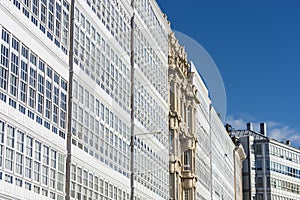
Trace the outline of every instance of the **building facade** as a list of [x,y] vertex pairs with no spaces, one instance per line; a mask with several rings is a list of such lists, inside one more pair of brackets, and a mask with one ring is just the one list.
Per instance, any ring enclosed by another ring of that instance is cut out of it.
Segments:
[[251,123],[248,123],[246,130],[235,130],[231,133],[238,137],[244,148],[248,158],[243,163],[243,196],[244,200],[293,200],[300,199],[300,149],[291,146],[290,141],[283,143],[267,137],[266,126],[265,122],[260,124],[260,132],[254,131]]
[[0,10],[1,16],[0,23],[1,35],[0,94],[1,98],[0,107],[0,199],[65,199],[66,163],[67,151],[66,151],[68,84],[69,25],[70,5],[68,1],[15,1],[0,1]]
[[208,90],[193,63],[188,62],[186,53],[184,47],[180,46],[173,32],[169,33],[169,59],[170,109],[169,119],[170,133],[170,199],[179,199],[190,200],[199,199],[203,200],[214,199],[233,199],[242,200],[241,190],[242,186],[241,171],[241,166],[245,156],[243,148],[232,139],[226,130],[219,116],[212,105]]
[[196,199],[196,142],[197,144],[196,135],[196,106],[198,102],[193,82],[193,74],[190,70],[190,63],[188,62],[186,53],[183,47],[179,45],[178,41],[175,37],[174,33],[170,31],[169,38],[169,79],[170,89],[169,93],[170,97],[170,111],[169,115],[170,137],[170,172],[170,199]]
[[199,104],[197,105],[196,120],[196,131],[198,140],[196,148],[196,173],[197,177],[196,194],[196,199],[206,200],[211,199],[212,179],[211,180],[212,172],[211,145],[210,129],[211,125],[210,120],[210,109],[211,101],[209,97],[209,92],[201,78],[197,72],[195,66],[191,63],[192,72],[194,72],[194,80],[195,86],[197,90],[197,97],[199,100]]
[[241,155],[237,144],[232,142],[210,100],[207,88],[192,63],[188,61],[186,52],[179,43],[155,0],[87,0],[83,1],[67,0],[2,0],[0,4],[0,27],[1,36],[0,91],[0,199],[89,199],[156,199],[192,199],[240,199],[237,190],[241,180],[235,181],[241,174],[236,172],[240,165]]
[[[168,114],[167,75],[168,71],[167,48],[167,21],[154,0],[136,1],[131,2],[127,0],[118,1],[100,0],[96,1],[50,0],[39,0],[25,1],[15,0],[11,1],[0,1],[1,23],[1,53],[0,94],[1,98],[0,117],[1,138],[0,143],[0,184],[1,198],[18,199],[130,199],[130,160],[134,159],[134,194],[136,199],[168,199],[168,141]],[[134,111],[134,130],[135,138],[131,139],[130,113]],[[130,157],[130,142],[134,142],[134,158]],[[135,72],[134,80],[130,80],[132,68]],[[134,82],[134,94],[129,90]],[[130,110],[131,98],[135,106]],[[162,134],[150,134],[158,131]]]
[[193,63],[191,63],[191,72],[194,73],[194,81],[197,99],[199,99],[199,103],[196,108],[197,112],[196,117],[197,136],[196,157],[196,175],[197,179],[196,190],[196,199],[206,200],[211,199],[229,199],[242,200],[241,193],[242,182],[241,171],[241,166],[245,155],[242,146],[236,143],[236,141],[232,139],[224,127],[222,122],[219,116],[215,110],[209,97],[209,92],[197,71]]
[[242,163],[245,158],[245,154],[242,146],[233,138],[231,136],[225,128],[209,97],[209,92],[205,84],[193,63],[191,61],[190,73],[193,73],[193,81],[197,99],[198,99],[198,103],[196,107],[196,139],[197,143],[196,148],[196,176],[197,180],[196,187],[196,199],[206,200],[213,199],[227,199],[242,200],[241,190],[242,186],[242,175],[241,177],[242,169]]
[[[72,101],[71,158],[70,175],[71,173],[70,197],[78,200],[80,196],[94,199],[98,198],[103,199],[130,198],[129,180],[132,172],[130,167],[131,159],[134,159],[134,177],[135,199],[168,199],[168,176],[167,169],[168,154],[164,151],[167,147],[167,115],[168,111],[166,90],[167,86],[167,59],[163,44],[167,42],[167,36],[165,32],[167,23],[155,1],[149,1],[75,1],[74,18],[74,47]],[[130,142],[134,142],[134,157],[130,157]],[[134,112],[134,127],[130,126],[130,112]],[[130,128],[134,128],[135,138],[131,141]],[[161,131],[161,134],[147,135],[143,134]],[[85,177],[91,184],[86,184],[80,177]],[[130,110],[131,98],[133,98],[134,108]],[[132,71],[134,70],[134,80],[130,80]],[[99,190],[95,191],[95,183],[99,184]],[[134,91],[130,92],[132,83]]]

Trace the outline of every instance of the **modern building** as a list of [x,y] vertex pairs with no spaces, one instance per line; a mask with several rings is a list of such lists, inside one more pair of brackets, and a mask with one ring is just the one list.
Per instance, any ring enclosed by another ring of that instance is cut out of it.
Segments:
[[66,159],[67,155],[66,144],[67,129],[69,70],[68,66],[69,44],[69,25],[70,5],[68,1],[24,1],[15,0],[11,1],[0,1],[1,60],[0,67],[0,173],[0,199],[57,199],[61,200],[65,198],[66,174]]
[[[168,127],[167,115],[168,111],[167,100],[167,51],[166,47],[167,41],[167,35],[166,28],[168,24],[155,1],[124,1],[75,1],[74,16],[74,52],[73,63],[72,96],[72,130],[70,155],[71,163],[70,170],[71,174],[70,197],[78,199],[82,198],[103,199],[130,198],[129,182],[131,173],[134,173],[134,195],[136,199],[168,199],[168,155],[166,151],[168,144],[167,139]],[[131,158],[130,142],[134,143],[134,154]],[[134,126],[130,125],[131,111],[134,115]],[[134,137],[131,142],[131,129],[134,129]],[[129,165],[133,159],[134,169]],[[134,69],[134,78],[130,75]],[[162,134],[154,134],[159,131]],[[99,187],[95,188],[95,182]]]
[[[208,130],[210,146],[209,152],[210,162],[210,178],[211,184],[209,189],[211,197],[209,198],[201,198],[204,199],[230,199],[241,200],[240,196],[237,190],[241,185],[241,176],[237,176],[241,173],[241,166],[245,156],[244,152],[242,147],[233,140],[226,130],[218,114],[211,103],[206,109],[209,112],[206,112],[206,116],[208,116],[209,128]],[[201,133],[199,140],[201,140]],[[202,126],[201,122],[199,126]],[[199,148],[203,149],[201,146]],[[207,169],[207,166],[204,167]]]
[[[0,198],[13,199],[129,199],[131,190],[130,185],[131,174],[134,174],[134,195],[136,199],[168,199],[169,184],[168,179],[168,89],[168,50],[167,21],[154,0],[137,1],[121,0],[117,1],[107,0],[90,1],[58,0],[34,0],[30,1],[12,0],[10,1],[0,1],[1,57],[0,74],[0,134]],[[134,155],[129,154],[131,141],[134,145]],[[130,120],[131,112],[134,113],[134,120]],[[131,170],[131,159],[135,165]],[[130,76],[134,69],[134,77]],[[130,135],[132,128],[134,137]]]
[[236,136],[244,147],[247,157],[243,164],[243,196],[244,200],[296,200],[300,199],[300,150],[292,146],[290,141],[280,142],[271,138],[267,137],[267,130],[265,122],[260,124],[260,132],[254,131],[251,123],[247,123],[247,130],[233,130],[232,134]]
[[0,62],[0,199],[76,199],[80,200],[103,199],[156,199],[192,200],[199,199],[239,199],[240,177],[240,166],[243,155],[238,144],[232,141],[210,101],[207,89],[196,69],[188,60],[184,49],[179,43],[155,0],[87,0],[83,1],[67,0],[9,0],[0,2],[1,57]]
[[[241,176],[236,176],[236,174],[241,174],[241,164],[243,160],[243,149],[235,143],[229,135],[224,126],[218,114],[215,110],[209,97],[209,92],[205,84],[196,69],[193,63],[191,63],[191,73],[193,73],[197,99],[199,99],[199,103],[196,108],[197,114],[196,121],[197,119],[197,135],[196,158],[196,174],[197,178],[196,191],[197,199],[205,200],[214,199],[232,199],[239,200],[243,199],[237,195],[237,183],[241,183]],[[241,154],[237,153],[238,150]]]
[[191,63],[191,70],[194,74],[194,83],[197,90],[196,96],[199,101],[196,112],[196,133],[197,138],[196,155],[196,173],[197,177],[196,192],[196,199],[207,200],[211,199],[212,179],[211,180],[212,172],[211,145],[210,128],[211,128],[210,117],[210,111],[211,101],[209,97],[209,92],[207,88],[202,79],[198,73],[193,63]]

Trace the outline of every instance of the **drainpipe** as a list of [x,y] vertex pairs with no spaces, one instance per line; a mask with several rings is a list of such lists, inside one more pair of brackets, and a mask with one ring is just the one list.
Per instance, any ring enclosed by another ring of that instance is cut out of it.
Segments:
[[74,44],[73,45],[74,33],[74,16],[75,4],[75,0],[71,0],[70,13],[69,35],[69,75],[68,96],[68,107],[67,118],[68,116],[67,123],[67,149],[66,168],[65,187],[65,191],[66,195],[65,198],[66,200],[70,200],[70,190],[71,184],[70,186],[71,174],[71,161],[72,133],[72,94],[73,74],[73,60],[74,54],[73,50]]
[[131,29],[130,42],[131,40],[130,47],[130,60],[131,68],[130,87],[131,85],[130,92],[130,116],[131,128],[130,147],[130,200],[134,200],[135,193],[134,178],[135,178],[134,165],[135,160],[134,159],[134,139],[135,135],[134,130],[135,126],[134,121],[135,116],[134,111],[134,80],[135,76],[134,61],[134,21],[135,17],[134,10],[134,0],[131,0],[131,6],[133,10],[133,14],[131,18]]

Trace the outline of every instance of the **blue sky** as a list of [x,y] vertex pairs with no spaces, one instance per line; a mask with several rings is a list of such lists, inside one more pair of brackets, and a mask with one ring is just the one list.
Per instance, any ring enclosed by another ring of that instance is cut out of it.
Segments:
[[249,1],[231,0],[227,1],[217,0],[187,0],[183,1],[167,0],[157,0],[163,12],[167,14],[173,29],[191,37],[204,47],[216,64],[221,74],[225,85],[227,98],[227,119],[236,129],[245,128],[245,123],[250,121],[255,123],[268,122],[268,135],[278,140],[291,139],[293,146],[300,147],[300,76],[300,1],[296,0],[255,0]]

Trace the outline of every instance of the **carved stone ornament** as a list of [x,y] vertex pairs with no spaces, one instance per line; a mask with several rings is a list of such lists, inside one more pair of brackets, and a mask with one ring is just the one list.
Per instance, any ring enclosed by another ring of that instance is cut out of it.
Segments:
[[187,57],[187,54],[184,47],[179,45],[178,39],[176,39],[174,32],[171,31],[169,34],[169,51],[168,60],[169,66],[173,69],[177,69],[185,78],[188,74],[188,70],[190,67]]

